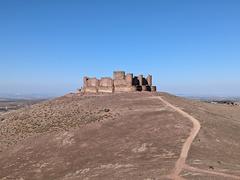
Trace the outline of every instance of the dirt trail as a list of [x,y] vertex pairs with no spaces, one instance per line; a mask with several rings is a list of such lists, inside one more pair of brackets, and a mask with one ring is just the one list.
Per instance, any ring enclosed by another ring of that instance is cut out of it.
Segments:
[[187,113],[183,111],[179,108],[174,106],[167,101],[165,100],[161,97],[158,98],[163,102],[163,103],[176,111],[185,117],[192,121],[193,125],[193,128],[192,128],[189,136],[185,142],[182,148],[180,156],[178,160],[175,165],[175,167],[173,173],[169,176],[173,179],[183,179],[179,177],[179,175],[184,168],[185,164],[191,145],[193,141],[197,135],[201,127],[201,126],[198,120],[193,117]]
[[188,170],[197,172],[210,174],[224,177],[229,178],[235,179],[239,179],[240,180],[240,177],[232,175],[219,172],[215,172],[207,170],[204,170],[192,167],[186,164],[186,160],[192,143],[199,132],[201,127],[201,126],[198,120],[193,117],[179,108],[171,104],[167,101],[162,98],[163,97],[158,97],[164,104],[173,109],[179,113],[183,116],[189,119],[193,124],[193,128],[192,128],[189,136],[185,142],[182,148],[180,156],[175,165],[175,167],[171,175],[168,176],[168,178],[176,180],[183,180],[184,178],[179,176],[183,169],[187,169]]

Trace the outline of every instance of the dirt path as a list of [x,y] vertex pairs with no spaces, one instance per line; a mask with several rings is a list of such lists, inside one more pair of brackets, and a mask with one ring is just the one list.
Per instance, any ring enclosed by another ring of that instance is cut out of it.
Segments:
[[167,101],[165,100],[161,97],[158,98],[166,105],[173,109],[179,113],[183,116],[187,118],[192,121],[193,125],[193,128],[192,128],[189,136],[185,142],[182,148],[180,156],[177,162],[176,162],[174,170],[170,176],[173,179],[183,179],[179,177],[179,175],[184,168],[185,164],[191,145],[193,141],[197,135],[201,127],[201,126],[198,120],[193,117],[187,113],[183,111],[179,108],[174,106]]
[[183,169],[184,169],[197,172],[210,174],[218,176],[226,177],[227,178],[238,179],[240,180],[240,177],[232,175],[219,172],[215,172],[207,170],[197,169],[199,168],[192,167],[186,164],[186,160],[192,143],[199,132],[201,127],[201,126],[198,120],[193,117],[179,108],[171,104],[167,101],[162,98],[163,97],[158,97],[164,104],[173,109],[179,113],[183,116],[190,120],[193,124],[193,128],[192,128],[189,136],[185,142],[182,148],[180,156],[175,165],[175,167],[171,175],[168,176],[168,178],[176,180],[183,180],[184,178],[179,176]]

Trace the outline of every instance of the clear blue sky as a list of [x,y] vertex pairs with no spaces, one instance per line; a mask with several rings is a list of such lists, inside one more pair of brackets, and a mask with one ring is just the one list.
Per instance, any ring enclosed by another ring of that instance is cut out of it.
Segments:
[[142,73],[146,75],[150,72],[154,77],[154,81],[160,91],[166,91],[176,94],[201,95],[240,95],[240,0],[234,0],[37,0],[0,0],[0,93],[47,93],[63,94],[76,89],[81,86],[83,76],[111,76],[113,70],[124,70],[138,74]]

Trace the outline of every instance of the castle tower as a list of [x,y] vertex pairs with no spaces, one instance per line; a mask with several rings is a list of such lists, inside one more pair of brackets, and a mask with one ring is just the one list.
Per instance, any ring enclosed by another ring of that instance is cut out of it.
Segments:
[[143,85],[143,75],[140,75],[138,76],[139,86],[141,86]]
[[121,80],[125,79],[125,72],[123,71],[114,71],[113,76],[114,80]]
[[132,86],[133,84],[133,74],[127,74],[126,77],[126,81],[128,86]]
[[152,75],[148,75],[147,78],[147,82],[149,86],[152,86]]

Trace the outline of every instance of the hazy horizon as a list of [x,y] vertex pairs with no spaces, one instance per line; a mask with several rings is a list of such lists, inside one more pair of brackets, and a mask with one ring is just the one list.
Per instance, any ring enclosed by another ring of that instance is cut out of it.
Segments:
[[0,47],[0,95],[32,94],[58,96],[75,91],[82,86],[82,76],[91,76],[95,77],[112,76],[112,70],[122,70],[136,74],[153,75],[153,81],[159,91],[163,91],[178,95],[182,94],[188,96],[240,96],[240,60],[240,27],[239,23],[240,13],[240,1],[234,0],[230,1],[226,0],[197,1],[187,0],[182,1],[174,0],[169,1],[145,0],[140,1],[132,0],[111,1],[107,0],[99,1],[95,0],[65,1],[40,1],[14,0],[0,2],[0,36],[1,40]]

